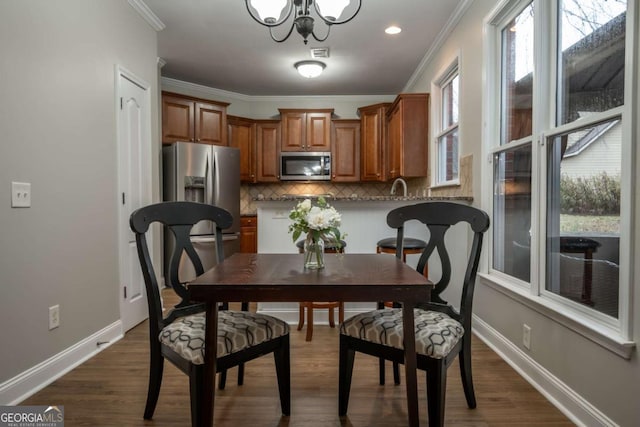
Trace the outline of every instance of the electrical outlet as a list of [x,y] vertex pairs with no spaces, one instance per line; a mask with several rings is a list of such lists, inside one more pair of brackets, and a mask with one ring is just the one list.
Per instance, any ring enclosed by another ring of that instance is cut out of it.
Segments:
[[526,324],[523,324],[523,345],[526,349],[530,350],[531,342],[531,327]]
[[55,305],[50,307],[49,308],[49,330],[55,329],[55,328],[59,327],[60,323],[60,318],[59,305]]

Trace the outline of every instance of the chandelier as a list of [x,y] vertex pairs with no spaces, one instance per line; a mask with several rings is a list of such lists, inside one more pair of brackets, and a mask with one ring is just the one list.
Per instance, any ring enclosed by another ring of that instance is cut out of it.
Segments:
[[[304,40],[307,45],[310,34],[317,42],[323,42],[328,38],[331,26],[349,22],[357,15],[361,6],[361,0],[245,0],[246,7],[252,18],[262,25],[268,27],[272,39],[276,42],[281,43],[288,39],[292,32],[294,27]],[[315,21],[311,14],[312,6],[318,16],[327,26],[325,37],[319,37],[314,30]],[[294,18],[290,28],[283,38],[275,38],[273,28],[286,23],[293,14]],[[353,11],[348,17],[340,19],[347,6]]]

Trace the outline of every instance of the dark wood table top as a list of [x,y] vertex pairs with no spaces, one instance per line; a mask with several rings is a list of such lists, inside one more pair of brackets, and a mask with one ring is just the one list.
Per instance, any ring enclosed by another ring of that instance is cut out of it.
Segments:
[[203,301],[211,300],[224,301],[288,301],[321,300],[362,301],[394,300],[401,301],[428,301],[431,284],[426,278],[394,256],[377,254],[325,254],[325,268],[320,270],[304,270],[303,265],[303,258],[301,254],[254,254],[236,253],[214,268],[206,272],[188,285],[193,299]]

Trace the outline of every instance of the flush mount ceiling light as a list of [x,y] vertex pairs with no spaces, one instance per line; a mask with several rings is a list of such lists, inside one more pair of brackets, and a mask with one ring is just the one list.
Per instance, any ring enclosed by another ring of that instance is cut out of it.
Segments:
[[390,26],[385,29],[385,33],[391,35],[399,34],[402,31],[400,27],[394,26]]
[[[308,43],[307,39],[310,34],[318,42],[323,42],[328,38],[331,26],[349,22],[357,15],[361,6],[361,0],[245,0],[246,7],[252,18],[262,25],[268,27],[272,39],[279,43],[288,39],[292,32],[294,27],[304,40],[304,44]],[[318,16],[327,26],[326,35],[319,38],[314,31],[314,19],[311,15],[312,6]],[[290,28],[284,37],[276,38],[273,33],[273,28],[286,23],[293,14],[294,18]],[[343,13],[347,7],[350,12],[346,18],[340,19]]]
[[297,70],[300,75],[307,78],[314,78],[319,76],[322,72],[326,66],[323,62],[319,61],[309,60],[295,62],[294,66]]

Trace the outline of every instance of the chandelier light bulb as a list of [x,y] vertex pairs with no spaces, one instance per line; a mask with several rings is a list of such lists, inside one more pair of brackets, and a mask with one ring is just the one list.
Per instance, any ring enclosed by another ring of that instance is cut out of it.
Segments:
[[287,0],[251,0],[250,3],[252,7],[256,10],[260,18],[264,22],[274,22],[278,20],[287,4]]
[[321,15],[328,19],[333,20],[338,20],[345,8],[349,5],[350,1],[348,0],[316,0],[316,4]]

